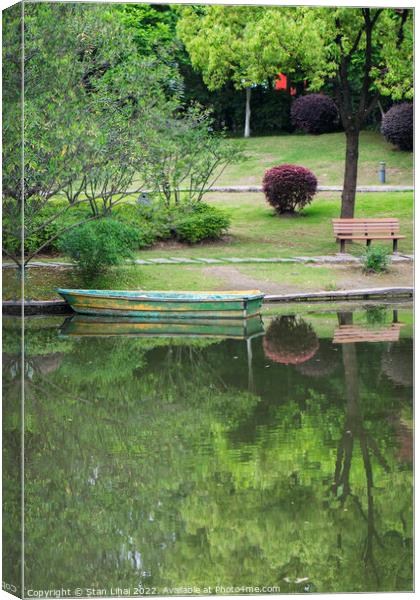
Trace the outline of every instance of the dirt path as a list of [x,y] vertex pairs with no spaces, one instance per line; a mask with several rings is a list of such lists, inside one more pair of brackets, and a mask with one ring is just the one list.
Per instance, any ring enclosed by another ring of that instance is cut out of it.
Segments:
[[[267,294],[284,294],[297,292],[318,291],[325,291],[325,286],[315,282],[287,284],[287,277],[285,273],[285,280],[280,283],[271,280],[269,276],[265,277],[254,277],[244,273],[239,268],[229,265],[204,267],[203,272],[217,279],[221,282],[217,289],[223,290],[236,289],[259,289]],[[346,290],[379,287],[413,286],[413,264],[408,264],[392,265],[388,273],[366,276],[361,270],[360,266],[346,265],[328,265],[335,282],[334,290]],[[316,266],[305,265],[306,268],[316,269]]]
[[239,289],[259,289],[268,294],[280,294],[295,291],[294,286],[289,286],[286,284],[279,284],[266,279],[260,279],[248,276],[242,273],[236,268],[227,264],[226,266],[222,266],[204,267],[203,272],[208,274],[211,277],[219,278],[223,282],[219,287],[220,290]]

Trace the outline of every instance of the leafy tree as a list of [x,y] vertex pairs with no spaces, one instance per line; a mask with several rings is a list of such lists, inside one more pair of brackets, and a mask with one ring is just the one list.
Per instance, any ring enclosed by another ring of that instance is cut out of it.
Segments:
[[153,4],[122,4],[116,9],[120,11],[122,23],[130,30],[134,41],[141,56],[165,52],[169,58],[180,50],[180,44],[175,35],[178,13],[177,6]]
[[238,89],[247,89],[248,100],[252,86],[273,76],[280,71],[307,78],[311,91],[331,84],[346,136],[346,154],[341,217],[352,217],[354,213],[357,177],[359,132],[378,103],[381,94],[398,100],[412,97],[413,62],[413,11],[409,9],[309,7],[250,7],[212,6],[196,8],[187,6],[178,25],[178,32],[186,46],[194,66],[202,71],[204,80],[210,89],[216,89],[230,78]]
[[222,133],[211,133],[212,122],[209,113],[196,106],[190,106],[184,112],[169,119],[163,115],[160,119],[155,119],[145,145],[144,154],[143,178],[145,185],[162,197],[167,208],[184,202],[193,203],[199,202],[208,189],[213,185],[230,163],[238,162],[242,157],[242,150],[237,144],[227,141]]
[[[201,71],[204,81],[210,90],[220,89],[227,81],[232,81],[235,88],[246,92],[246,106],[244,136],[250,137],[250,113],[251,89],[258,84],[265,84],[278,74],[280,66],[289,72],[298,59],[305,65],[305,54],[298,51],[299,58],[282,62],[283,53],[278,56],[272,52],[267,52],[266,43],[259,37],[260,25],[265,19],[268,7],[218,6],[196,7],[183,7],[177,27],[178,34],[185,45],[190,56],[193,67]],[[304,30],[296,26],[296,35],[307,37]],[[275,31],[277,38],[282,39],[282,31]]]
[[[24,5],[25,39],[23,69],[21,74],[21,48],[20,31],[22,14],[14,6],[4,12],[4,39],[5,67],[3,73],[4,107],[3,132],[4,139],[3,194],[4,235],[6,242],[11,238],[19,241],[22,233],[28,238],[47,228],[80,203],[89,203],[92,210],[91,219],[105,214],[125,197],[141,167],[141,148],[142,132],[147,130],[156,113],[173,109],[173,98],[168,86],[173,80],[173,72],[152,57],[141,60],[127,33],[116,18],[112,6],[50,3],[30,4]],[[67,204],[40,223],[37,217],[53,197],[60,193],[67,199]],[[62,233],[63,228],[24,257],[6,249],[6,253],[21,267]],[[23,105],[19,81],[24,74],[25,98]],[[24,135],[23,155],[19,150]],[[22,110],[24,115],[23,132],[21,128]],[[65,229],[78,226],[78,221]],[[14,247],[10,242],[5,248]]]
[[294,62],[296,55],[305,54],[305,62],[301,65],[310,83],[310,89],[316,90],[327,84],[331,84],[346,136],[345,171],[342,198],[341,217],[354,217],[358,160],[359,132],[377,105],[381,94],[397,100],[413,97],[413,11],[409,9],[310,7],[291,9],[267,8],[259,23],[258,32],[259,46],[265,45],[267,54],[276,56],[279,64]]

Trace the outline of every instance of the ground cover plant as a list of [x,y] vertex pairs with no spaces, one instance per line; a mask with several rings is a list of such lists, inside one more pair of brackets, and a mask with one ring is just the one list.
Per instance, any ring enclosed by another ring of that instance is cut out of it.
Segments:
[[366,250],[362,257],[362,261],[363,269],[366,273],[378,273],[387,271],[389,267],[390,261],[390,253],[388,249],[380,246],[369,246]]
[[[318,193],[314,202],[302,210],[299,219],[279,219],[274,209],[264,202],[262,194],[254,193],[214,193],[207,196],[207,203],[224,210],[231,218],[228,238],[222,241],[191,246],[185,246],[168,242],[137,253],[139,258],[169,257],[173,256],[221,258],[225,256],[245,258],[254,257],[268,258],[273,257],[310,256],[329,255],[337,253],[339,248],[333,235],[331,219],[337,217],[339,210],[339,195],[335,193]],[[407,237],[399,241],[399,252],[404,253],[411,253],[413,249],[413,192],[398,192],[394,193],[358,193],[358,204],[357,217],[395,217],[400,220],[401,232]],[[349,253],[360,256],[364,252],[365,244],[353,242],[346,249]],[[388,247],[391,242],[377,241],[375,245]]]

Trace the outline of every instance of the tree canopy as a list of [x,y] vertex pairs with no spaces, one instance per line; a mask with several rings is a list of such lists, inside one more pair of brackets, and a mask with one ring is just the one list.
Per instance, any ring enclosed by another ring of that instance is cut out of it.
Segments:
[[342,201],[342,216],[353,216],[357,178],[358,144],[359,132],[382,95],[398,100],[413,97],[413,11],[409,9],[321,7],[257,7],[210,6],[184,8],[177,29],[191,57],[192,64],[202,72],[204,80],[211,90],[219,87],[230,78],[236,87],[249,89],[253,85],[261,83],[281,72],[308,82],[308,90],[319,90],[331,84],[347,139],[346,163]]

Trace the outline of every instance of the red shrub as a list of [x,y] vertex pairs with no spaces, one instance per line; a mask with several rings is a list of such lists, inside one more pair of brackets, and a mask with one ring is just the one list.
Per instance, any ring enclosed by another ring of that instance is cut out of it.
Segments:
[[316,192],[317,186],[317,180],[314,174],[309,170],[303,167],[295,165],[285,164],[266,170],[263,180],[263,191],[268,202],[275,208],[278,213],[293,213],[296,209],[300,210],[306,205],[310,203]]
[[311,324],[305,322],[302,318],[293,316],[283,316],[275,318],[271,321],[263,341],[264,354],[268,358],[277,363],[298,365],[307,361],[315,355],[319,347],[319,343],[318,338]]

